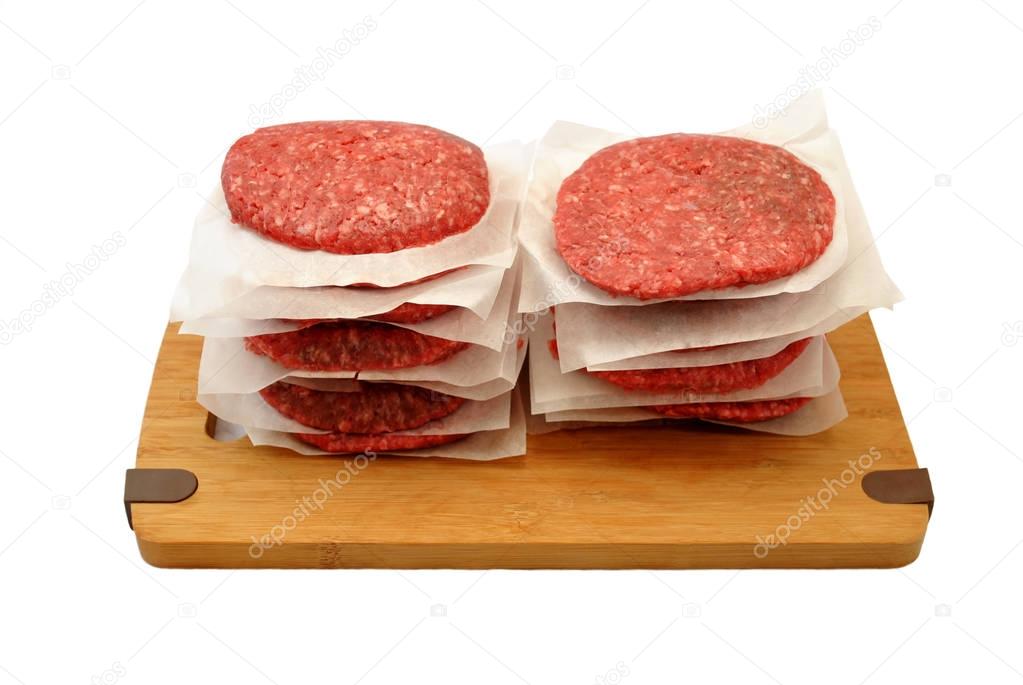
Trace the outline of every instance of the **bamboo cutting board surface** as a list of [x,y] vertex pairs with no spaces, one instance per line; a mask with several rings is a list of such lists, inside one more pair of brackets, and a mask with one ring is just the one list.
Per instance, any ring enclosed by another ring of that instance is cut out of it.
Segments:
[[[866,314],[828,336],[842,370],[841,386],[851,416],[819,436],[785,437],[688,422],[674,426],[594,428],[530,436],[527,456],[489,462],[382,456],[369,463],[347,457],[302,456],[279,448],[254,447],[244,438],[231,442],[216,441],[206,433],[207,413],[195,400],[201,338],[177,335],[177,326],[168,327],[158,360],[141,431],[136,467],[186,469],[199,480],[196,492],[178,503],[135,503],[130,508],[142,557],[157,567],[620,568],[893,567],[910,563],[919,553],[928,521],[927,505],[880,503],[863,492],[860,473],[847,484],[850,460],[874,453],[869,470],[916,469],[916,461],[871,322]],[[826,508],[809,502],[828,482],[834,492]]]

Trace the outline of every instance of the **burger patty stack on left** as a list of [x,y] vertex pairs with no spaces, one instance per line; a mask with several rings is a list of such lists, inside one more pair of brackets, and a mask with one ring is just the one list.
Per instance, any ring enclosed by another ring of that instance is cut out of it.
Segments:
[[[373,282],[304,284],[325,298],[372,297],[414,287],[419,291],[465,276],[469,263],[426,275],[412,269],[404,280],[402,253],[435,246],[478,228],[491,207],[492,178],[484,152],[472,143],[438,129],[416,124],[369,121],[323,121],[279,125],[260,129],[237,140],[227,153],[221,173],[222,189],[234,230],[255,232],[272,249],[275,244],[320,253],[343,273],[345,256],[395,255],[379,285]],[[422,372],[424,368],[472,363],[475,343],[458,338],[458,317],[479,315],[463,307],[427,299],[426,303],[408,302],[359,318],[333,317],[321,309],[313,318],[259,316],[247,321],[231,365],[249,364],[265,373],[270,368],[272,382],[254,392],[239,394],[229,401],[248,420],[255,406],[272,426],[291,425],[289,437],[331,453],[409,450],[448,444],[468,435],[451,429],[459,412],[481,398],[477,392],[459,393],[459,386],[440,382],[416,385],[417,379],[446,376]],[[509,277],[501,266],[493,282],[495,293]],[[452,332],[453,339],[420,331],[423,327]],[[360,375],[372,372],[378,380],[364,381]],[[510,311],[498,312],[503,328]],[[217,398],[216,406],[224,407],[227,394]],[[280,268],[288,269],[286,254]]]

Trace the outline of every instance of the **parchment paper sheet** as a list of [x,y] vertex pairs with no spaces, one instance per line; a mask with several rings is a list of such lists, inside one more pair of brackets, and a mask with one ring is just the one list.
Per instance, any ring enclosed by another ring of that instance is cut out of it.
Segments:
[[[822,432],[843,421],[848,415],[840,390],[836,388],[832,392],[814,399],[799,410],[787,416],[754,423],[734,423],[719,421],[706,421],[753,431],[794,436],[806,436]],[[577,410],[529,417],[529,434],[541,434],[563,429],[574,429],[601,426],[619,426],[631,422],[646,422],[652,425],[662,425],[695,419],[668,419],[646,409],[635,407]]]
[[[510,424],[506,429],[476,433],[456,442],[430,448],[397,452],[385,452],[381,454],[394,454],[402,456],[431,457],[442,457],[481,461],[486,461],[522,455],[526,453],[526,428],[524,411],[518,393],[514,393],[512,398]],[[250,427],[245,427],[246,432],[254,445],[271,445],[286,448],[301,454],[312,455],[326,455],[330,454],[298,440],[287,433]]]
[[549,319],[546,333],[537,327],[531,335],[530,377],[531,413],[536,414],[568,410],[692,402],[721,401],[743,401],[792,397],[817,397],[831,392],[837,385],[840,375],[836,360],[823,337],[816,337],[801,355],[781,373],[757,388],[721,394],[673,393],[655,393],[627,390],[579,370],[562,374],[556,362],[550,354],[545,342],[550,336]]
[[244,393],[255,392],[271,383],[289,376],[312,378],[358,378],[365,380],[416,381],[436,381],[461,386],[475,386],[499,377],[513,383],[517,350],[514,342],[499,351],[479,346],[472,346],[437,364],[386,371],[365,371],[357,373],[353,371],[324,372],[288,369],[263,356],[252,353],[245,349],[243,338],[205,338],[199,373],[199,391],[205,393]]
[[271,383],[289,376],[306,378],[382,380],[399,382],[403,381],[425,386],[425,382],[464,387],[479,386],[497,380],[502,380],[513,385],[517,377],[521,348],[526,346],[526,333],[519,321],[517,311],[518,279],[522,272],[517,269],[513,271],[516,281],[510,289],[511,297],[505,308],[504,343],[500,351],[474,344],[437,364],[386,371],[345,371],[329,372],[288,369],[274,362],[267,357],[249,352],[245,347],[244,338],[205,338],[200,362],[198,386],[199,392],[206,394],[240,394],[256,392]]
[[[301,319],[324,318],[362,318],[389,311],[406,302],[421,304],[449,304],[470,310],[481,319],[488,316],[493,307],[506,272],[503,267],[473,265],[464,267],[425,282],[388,288],[341,288],[332,286],[297,288],[261,286],[213,312],[197,312],[195,317],[189,312],[179,312],[190,326],[235,319]],[[205,334],[197,328],[195,332]]]
[[684,368],[713,365],[764,358],[778,353],[790,343],[813,335],[800,333],[759,340],[732,344],[716,348],[681,353],[673,351],[658,353],[596,365],[586,368],[591,371],[604,371],[669,368]]
[[[587,368],[591,370],[618,370],[672,368],[681,368],[728,363],[767,357],[779,352],[792,342],[805,338],[822,335],[836,328],[830,318],[807,330],[776,337],[730,344],[721,347],[680,353],[672,351],[658,353],[595,365]],[[847,314],[835,314],[834,321],[847,322]]]
[[360,283],[370,283],[384,287],[399,286],[418,279],[464,265],[487,265],[505,268],[512,264],[516,251],[515,220],[521,198],[531,148],[516,142],[494,146],[485,151],[491,179],[491,205],[482,219],[474,228],[431,245],[392,252],[360,255],[341,255],[318,250],[301,250],[270,240],[253,231],[231,223],[222,190],[217,188],[197,219],[192,238],[189,265],[179,284],[172,308],[171,320],[194,318],[214,312],[261,286],[287,287],[344,286]]
[[[438,337],[466,342],[498,350],[503,347],[509,308],[518,286],[519,270],[514,266],[503,272],[503,278],[495,284],[499,287],[492,300],[492,306],[485,317],[481,318],[469,309],[459,308],[431,319],[416,323],[394,323],[393,325]],[[278,319],[207,319],[186,320],[182,325],[181,333],[202,335],[208,337],[239,337],[293,331],[303,328],[304,324],[294,321]],[[323,293],[329,297],[334,297],[334,293]],[[331,316],[327,318],[347,318],[349,317]],[[316,289],[322,292],[335,289]],[[320,311],[327,311],[325,306]]]
[[[613,306],[650,304],[667,300],[645,300],[609,294],[575,275],[557,252],[552,221],[560,184],[593,153],[609,145],[636,137],[564,122],[556,122],[538,144],[519,231],[522,245],[528,256],[524,263],[526,275],[520,302],[520,312],[535,311],[566,302],[581,302]],[[795,274],[763,284],[704,291],[671,300],[704,300],[745,299],[778,294],[804,292],[816,286],[833,274],[845,263],[847,254],[847,204],[853,187],[845,185],[842,178],[847,172],[838,139],[828,127],[823,97],[820,91],[813,91],[791,104],[785,116],[774,119],[763,129],[748,125],[721,134],[750,139],[783,147],[819,172],[834,194],[836,201],[836,217],[832,241],[818,260]]]
[[[324,433],[330,432],[309,427],[283,415],[264,401],[258,393],[241,394],[200,394],[197,398],[200,404],[220,418],[245,426],[285,432]],[[416,429],[394,433],[404,435],[446,435],[509,428],[511,393],[507,392],[488,400],[466,402],[449,416],[428,423]]]

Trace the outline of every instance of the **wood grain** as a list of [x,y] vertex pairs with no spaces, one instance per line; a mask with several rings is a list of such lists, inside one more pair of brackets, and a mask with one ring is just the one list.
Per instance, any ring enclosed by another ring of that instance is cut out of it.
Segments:
[[[838,488],[827,509],[805,505],[827,480],[840,478],[852,460],[874,448],[880,455],[871,469],[915,468],[915,458],[870,319],[865,315],[828,336],[843,371],[841,386],[851,415],[845,422],[817,436],[795,438],[692,423],[665,427],[597,428],[530,436],[527,456],[491,462],[386,457],[365,464],[349,458],[301,456],[279,448],[253,448],[246,439],[219,443],[204,432],[208,413],[194,401],[201,340],[168,328],[156,368],[139,442],[137,468],[188,468],[199,478],[198,492],[183,503],[133,505],[135,531],[143,558],[152,565],[170,567],[636,568],[889,567],[910,563],[919,553],[928,521],[926,505],[881,504],[865,496],[858,480]],[[789,520],[792,532],[785,545],[754,553],[758,535],[766,537]],[[255,541],[276,531],[281,544],[253,546]],[[321,485],[340,474],[341,486]],[[795,525],[802,506],[809,514]]]

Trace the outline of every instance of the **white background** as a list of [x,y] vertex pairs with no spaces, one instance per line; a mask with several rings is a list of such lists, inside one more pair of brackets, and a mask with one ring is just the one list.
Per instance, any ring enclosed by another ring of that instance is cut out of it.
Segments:
[[[673,2],[572,3],[464,2],[430,8],[412,0],[322,3],[129,1],[102,3],[0,2],[0,272],[0,320],[10,322],[43,297],[48,284],[118,231],[127,243],[31,320],[31,331],[4,337],[0,487],[0,683],[365,682],[569,683],[678,681],[895,683],[913,679],[1019,683],[1022,552],[1019,377],[1023,366],[1023,305],[1020,294],[1023,121],[1023,9],[1009,1],[829,3]],[[216,182],[224,147],[253,128],[250,106],[269,101],[317,52],[370,18],[376,28],[270,121],[366,117],[431,123],[479,143],[539,136],[556,117],[641,134],[725,129],[743,123],[872,15],[882,28],[840,60],[825,83],[832,123],[840,133],[884,260],[908,300],[874,317],[919,460],[930,469],[938,500],[922,556],[906,570],[805,572],[250,572],[158,570],[141,562],[119,502],[175,280],[184,266],[191,220]]]

